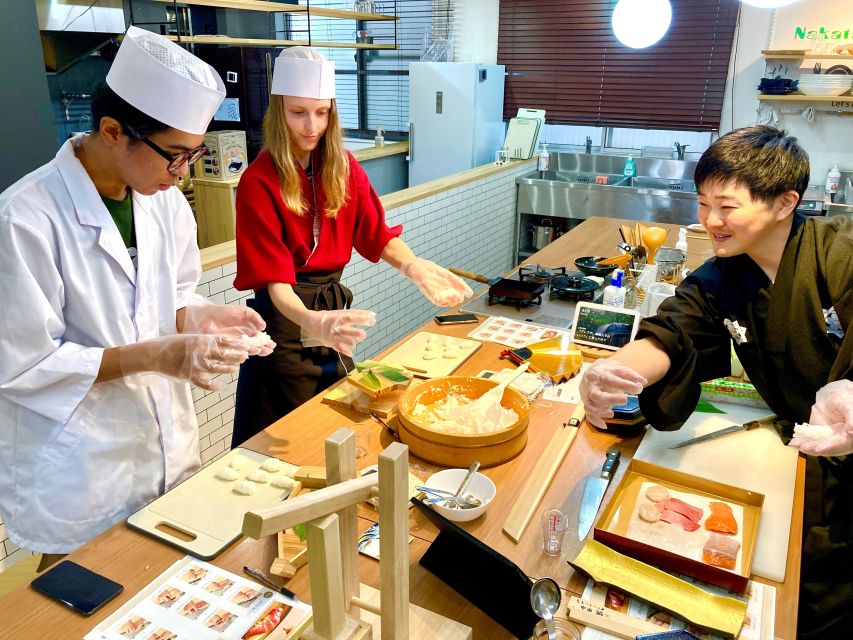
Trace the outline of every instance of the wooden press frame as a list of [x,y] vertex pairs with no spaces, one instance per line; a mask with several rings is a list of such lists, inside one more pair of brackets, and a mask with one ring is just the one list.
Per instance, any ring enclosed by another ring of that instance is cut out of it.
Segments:
[[[344,428],[332,434],[325,442],[327,487],[284,501],[279,505],[244,514],[243,534],[256,539],[304,523],[306,527],[314,626],[301,635],[308,640],[359,640],[372,637],[372,626],[361,621],[359,612],[352,609],[364,609],[381,616],[381,640],[405,640],[409,638],[408,484],[408,446],[394,442],[379,455],[378,473],[357,478],[354,432]],[[376,607],[360,597],[360,585],[358,577],[357,522],[356,504],[377,496],[379,501],[380,557],[380,606]]]

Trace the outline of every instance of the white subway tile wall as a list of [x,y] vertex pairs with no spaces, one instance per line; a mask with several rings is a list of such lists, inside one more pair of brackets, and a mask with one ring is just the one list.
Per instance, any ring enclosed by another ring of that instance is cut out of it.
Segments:
[[[490,276],[504,273],[513,266],[516,196],[515,179],[531,171],[531,162],[388,211],[385,216],[389,225],[404,224],[403,238],[417,255],[447,267],[454,266]],[[353,307],[375,310],[379,320],[356,351],[356,359],[367,359],[386,349],[425,323],[441,311],[422,296],[415,285],[384,263],[374,264],[354,253],[341,281],[354,292]],[[203,465],[207,465],[228,452],[232,435],[237,375],[219,377],[221,389],[211,393],[195,387],[192,391],[199,427],[200,452]],[[243,304],[254,294],[235,290],[232,286],[237,263],[232,262],[203,272],[196,292],[217,304]],[[8,538],[0,520],[0,571],[29,555],[29,551],[18,549]]]

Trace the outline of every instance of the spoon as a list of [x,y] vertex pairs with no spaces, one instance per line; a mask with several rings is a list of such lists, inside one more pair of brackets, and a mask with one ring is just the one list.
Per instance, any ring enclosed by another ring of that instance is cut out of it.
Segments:
[[[432,495],[436,501],[447,500],[453,500],[456,496],[448,491],[422,486],[417,486],[415,489],[429,495]],[[470,494],[464,496],[460,496],[460,499],[468,503],[472,507],[480,506],[482,502],[480,499]]]
[[471,464],[459,487],[455,493],[453,497],[460,497],[465,489],[466,489],[474,473],[479,469],[480,465],[480,461],[475,461],[471,463]]
[[477,499],[472,496],[462,496],[458,497],[450,496],[441,496],[424,500],[425,504],[445,503],[445,506],[452,508],[469,509],[479,507],[482,503]]
[[551,578],[544,577],[537,580],[531,588],[530,601],[533,611],[539,616],[545,620],[549,640],[557,640],[556,629],[553,618],[554,613],[558,610],[561,600],[561,592],[556,582]]

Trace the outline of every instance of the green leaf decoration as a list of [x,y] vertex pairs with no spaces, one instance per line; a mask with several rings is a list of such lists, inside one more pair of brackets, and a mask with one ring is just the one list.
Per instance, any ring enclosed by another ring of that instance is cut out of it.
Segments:
[[404,383],[410,379],[401,372],[400,369],[385,365],[380,366],[375,368],[376,373],[396,383]]
[[362,381],[369,387],[375,390],[381,389],[382,385],[380,381],[376,376],[371,369],[365,371]]
[[379,366],[381,363],[376,361],[367,360],[361,361],[356,363],[356,368],[359,372]]
[[293,526],[294,531],[299,537],[300,541],[305,542],[307,535],[305,526],[304,522]]

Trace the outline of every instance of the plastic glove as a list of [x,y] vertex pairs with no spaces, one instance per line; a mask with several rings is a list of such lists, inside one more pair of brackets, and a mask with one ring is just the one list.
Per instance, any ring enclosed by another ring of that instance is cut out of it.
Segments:
[[624,405],[628,400],[628,394],[637,395],[641,393],[647,382],[645,378],[626,365],[609,359],[598,359],[583,373],[579,388],[581,401],[584,405],[587,420],[593,425],[602,429],[607,429],[604,419],[613,417],[612,406]]
[[185,309],[183,333],[191,334],[195,333],[239,336],[242,335],[253,336],[266,328],[265,322],[257,312],[250,308],[239,304],[217,305],[197,296],[191,299]]
[[322,345],[333,349],[348,357],[352,357],[355,346],[366,337],[366,332],[356,325],[368,327],[376,324],[376,316],[374,312],[367,310],[347,309],[349,310],[337,310],[315,311],[309,310],[302,321],[301,327],[304,338],[302,343],[306,346]]
[[460,305],[465,298],[473,295],[471,288],[456,275],[432,262],[421,258],[415,257],[403,263],[400,269],[402,274],[411,279],[430,302],[441,307],[451,307]]
[[[217,390],[221,385],[212,378],[217,375],[237,373],[240,364],[246,360],[252,348],[239,337],[180,333],[136,344],[148,364],[145,369],[177,380],[188,381],[204,389]],[[127,362],[126,371],[138,371],[138,362]]]
[[810,425],[827,425],[833,434],[819,439],[808,439],[796,434],[789,444],[807,455],[824,456],[839,456],[853,453],[853,381],[844,379],[829,383],[817,392],[815,402],[812,408],[809,421]]

